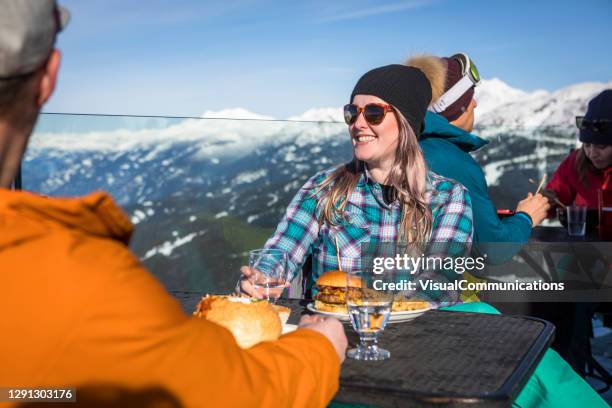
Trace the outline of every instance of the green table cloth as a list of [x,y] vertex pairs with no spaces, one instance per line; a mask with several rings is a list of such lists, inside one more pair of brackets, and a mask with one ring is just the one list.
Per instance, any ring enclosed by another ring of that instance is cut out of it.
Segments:
[[[605,408],[610,407],[585,380],[581,378],[553,349],[548,349],[532,375],[521,392],[515,400],[512,406],[524,408],[529,407],[554,408],[573,407]],[[488,304],[477,302],[456,305],[442,309],[456,311],[499,314],[498,310]]]

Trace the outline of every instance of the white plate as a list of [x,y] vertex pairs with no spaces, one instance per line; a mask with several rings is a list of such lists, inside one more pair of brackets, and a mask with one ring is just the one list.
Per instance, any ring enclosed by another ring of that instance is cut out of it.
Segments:
[[284,324],[282,328],[282,334],[286,334],[295,331],[298,327],[298,326],[294,324]]
[[[401,311],[391,312],[388,323],[403,322],[412,320],[420,316],[429,310],[434,309],[431,305],[426,308],[412,311]],[[342,321],[350,321],[348,314],[330,312],[322,311],[315,309],[313,303],[308,303],[307,308],[309,311],[323,315],[335,317]]]

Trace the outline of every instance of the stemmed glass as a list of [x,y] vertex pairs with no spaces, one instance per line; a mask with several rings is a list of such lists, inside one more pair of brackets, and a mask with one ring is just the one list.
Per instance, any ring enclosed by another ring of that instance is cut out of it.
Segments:
[[348,350],[347,357],[358,360],[385,360],[390,358],[390,352],[378,347],[378,335],[384,330],[390,315],[394,296],[394,292],[388,289],[384,282],[394,282],[394,271],[387,270],[374,272],[372,268],[362,270],[354,270],[347,273],[347,289],[346,298],[349,316],[354,330],[359,334],[360,342],[356,348]]
[[287,287],[287,253],[281,250],[275,249],[258,249],[249,252],[249,266],[252,273],[249,279],[254,288],[262,292],[265,299],[274,304],[281,295],[285,287]]

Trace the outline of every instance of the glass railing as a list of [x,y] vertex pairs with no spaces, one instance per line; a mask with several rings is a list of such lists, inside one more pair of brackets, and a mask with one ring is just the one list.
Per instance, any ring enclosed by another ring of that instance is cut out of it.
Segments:
[[[221,119],[42,114],[32,137],[22,169],[23,189],[51,196],[76,196],[99,190],[109,191],[137,227],[130,246],[144,264],[171,291],[229,292],[234,287],[248,250],[261,247],[273,231],[297,189],[316,172],[349,160],[352,154],[346,127],[344,123]],[[500,208],[513,208],[526,192],[535,190],[529,179],[539,180],[542,174],[552,172],[575,144],[575,134],[557,129],[531,129],[494,131],[481,128],[491,144],[475,153],[487,176],[494,201]]]
[[184,118],[156,118],[42,114],[31,140],[22,169],[22,184],[24,189],[52,196],[76,196],[99,190],[109,192],[137,226],[130,246],[147,268],[153,272],[170,291],[228,292],[233,289],[239,275],[239,267],[245,264],[247,251],[262,246],[273,231],[293,195],[306,180],[317,172],[350,159],[351,146],[346,133],[346,125],[338,123]]

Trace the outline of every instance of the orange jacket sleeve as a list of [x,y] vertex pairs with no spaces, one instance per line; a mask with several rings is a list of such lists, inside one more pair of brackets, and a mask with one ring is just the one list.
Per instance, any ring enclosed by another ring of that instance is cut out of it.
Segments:
[[[9,288],[27,288],[27,295],[36,297],[38,301],[22,301],[23,294],[6,300],[18,307],[13,320],[3,322],[9,330],[22,330],[0,341],[7,355],[4,361],[10,365],[10,375],[0,377],[7,386],[48,386],[59,385],[85,387],[100,384],[111,384],[135,390],[151,387],[164,390],[188,407],[224,406],[243,407],[307,407],[326,406],[338,389],[340,361],[331,344],[322,334],[302,328],[274,342],[263,343],[247,350],[239,349],[229,331],[215,324],[187,316],[176,301],[121,243],[111,240],[67,235],[53,237],[38,243],[46,249],[37,257],[31,257],[30,266],[8,283]],[[16,250],[5,260],[24,259]],[[40,321],[39,325],[27,324],[33,319]]]

